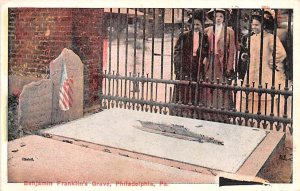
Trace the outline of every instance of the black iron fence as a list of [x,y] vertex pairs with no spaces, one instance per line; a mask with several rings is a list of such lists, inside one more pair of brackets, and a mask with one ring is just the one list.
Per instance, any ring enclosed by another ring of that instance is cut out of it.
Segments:
[[[216,20],[208,16],[209,13],[215,18],[218,12],[224,11],[217,9],[208,10],[188,9],[118,9],[114,12],[111,8],[106,14],[105,22],[102,26],[107,26],[107,42],[104,43],[103,84],[101,95],[101,108],[103,109],[115,107],[187,117],[256,127],[292,133],[293,115],[292,64],[293,59],[292,50],[293,31],[292,24],[293,10],[244,10],[236,9],[223,12],[223,35],[217,36]],[[199,46],[194,57],[192,47],[188,52],[183,51],[186,42],[183,37],[186,33],[194,36],[194,26],[197,15],[202,14],[201,20],[202,26],[198,40]],[[223,39],[223,60],[216,62],[218,54],[214,44]],[[233,64],[231,69],[227,63],[232,55]],[[186,54],[191,54],[189,62],[185,59]],[[259,29],[255,24],[254,19],[260,24]],[[229,47],[229,41],[233,41],[234,45]],[[257,29],[261,33],[252,33]],[[210,31],[213,35],[210,42]]]

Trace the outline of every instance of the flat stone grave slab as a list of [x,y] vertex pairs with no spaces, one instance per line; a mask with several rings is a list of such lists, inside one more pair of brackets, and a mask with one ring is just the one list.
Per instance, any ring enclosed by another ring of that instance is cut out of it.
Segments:
[[[42,131],[43,133],[72,138],[78,140],[107,146],[137,153],[141,153],[147,155],[198,166],[231,173],[236,173],[250,155],[266,136],[267,132],[261,129],[233,125],[206,121],[144,112],[120,109],[115,108],[95,114],[61,125]],[[170,127],[184,132],[185,136],[171,136],[172,132],[168,132]],[[151,128],[151,124],[159,128],[168,127],[166,131],[163,129],[161,134]]]

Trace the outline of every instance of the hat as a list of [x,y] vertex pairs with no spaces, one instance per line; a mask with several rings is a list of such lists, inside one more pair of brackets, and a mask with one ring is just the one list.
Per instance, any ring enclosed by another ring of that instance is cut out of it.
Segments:
[[[269,21],[274,20],[274,16],[272,12],[272,10],[264,10],[264,21]],[[251,15],[252,15],[252,19],[256,19],[260,21],[261,20],[261,16],[262,10],[260,10],[254,9],[256,10],[252,10]]]
[[188,21],[188,23],[192,23],[192,19],[193,17],[195,21],[195,19],[200,20],[201,24],[202,22],[203,21],[205,17],[204,18],[204,14],[203,10],[199,9],[196,9],[194,12],[194,16],[191,11],[189,15],[190,17]]
[[[272,10],[265,10],[264,13],[263,21],[264,23],[264,29],[272,31],[274,30],[274,24],[275,22],[274,17],[272,13]],[[255,19],[259,21],[260,22],[261,22],[262,10],[252,10],[252,20]]]
[[210,9],[207,13],[208,18],[211,20],[213,20],[214,16],[214,12],[218,13],[218,12],[223,14],[225,18],[226,10],[227,12],[227,19],[231,18],[230,17],[231,11],[232,13],[231,9],[224,9],[218,8],[216,9]]

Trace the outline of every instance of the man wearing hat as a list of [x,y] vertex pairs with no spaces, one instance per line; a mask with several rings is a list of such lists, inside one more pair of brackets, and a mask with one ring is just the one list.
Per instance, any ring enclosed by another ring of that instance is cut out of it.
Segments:
[[[255,82],[255,87],[258,87],[259,83],[259,79],[260,57],[260,50],[263,49],[262,60],[262,65],[261,84],[264,88],[266,82],[268,85],[269,89],[272,85],[272,74],[274,65],[273,62],[274,36],[273,34],[274,24],[274,19],[270,11],[265,11],[263,19],[264,25],[262,28],[261,22],[262,18],[260,9],[259,11],[256,10],[252,12],[252,30],[253,34],[250,38],[250,57],[249,68],[244,79],[244,86],[246,83],[249,76],[249,83]],[[275,73],[275,86],[277,89],[277,84],[284,84],[285,80],[285,76],[282,62],[286,57],[286,52],[279,38],[276,36]],[[267,115],[271,114],[270,113],[271,103],[271,97],[270,93],[265,100],[265,95],[261,96],[261,108],[260,112],[264,114],[265,108],[265,104],[267,104]],[[254,113],[258,113],[258,100],[259,98],[256,92],[253,97],[251,92],[248,99],[248,109],[251,108],[253,103]],[[244,93],[242,96],[243,102],[242,109],[245,110],[246,101],[246,96]],[[277,98],[275,98],[274,109],[273,111],[277,113]],[[283,105],[284,101],[283,97],[281,103],[281,117],[283,113]],[[261,34],[263,31],[263,45],[261,48]],[[248,56],[243,56],[247,53],[242,53],[242,58],[244,57],[248,58]]]
[[[217,77],[221,82],[227,82],[230,77],[234,74],[234,66],[235,44],[234,31],[229,27],[225,27],[225,15],[228,20],[230,12],[224,9],[211,9],[207,14],[208,18],[214,22],[214,26],[211,26],[205,29],[205,33],[207,34],[209,43],[209,56],[208,61],[204,63],[205,65],[205,77],[216,82]],[[225,91],[218,89],[213,90],[209,89],[207,95],[207,101],[209,105],[219,109],[222,107],[229,110],[232,106],[232,92],[228,91]],[[220,116],[217,116],[218,120],[223,120],[224,118]],[[226,38],[224,37],[226,33]]]
[[[198,9],[194,11],[193,17],[188,21],[193,25],[192,30],[186,31],[180,35],[176,43],[174,50],[174,70],[177,80],[181,80],[196,81],[204,77],[201,76],[203,68],[203,60],[208,54],[208,45],[207,36],[203,32],[203,27],[202,23],[204,18],[204,14],[202,10]],[[173,102],[180,102],[184,104],[190,103],[194,104],[195,98],[195,86],[191,87],[175,85],[174,87]],[[198,95],[198,100],[202,100],[199,97]]]

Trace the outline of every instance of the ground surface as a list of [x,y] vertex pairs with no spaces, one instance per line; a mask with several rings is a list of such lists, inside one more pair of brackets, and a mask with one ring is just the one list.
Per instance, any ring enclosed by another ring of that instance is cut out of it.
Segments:
[[111,183],[124,182],[143,182],[158,183],[162,182],[169,183],[215,183],[215,176],[211,176],[200,174],[195,172],[182,170],[164,165],[153,163],[113,154],[92,149],[47,138],[40,136],[31,135],[9,142],[8,147],[8,182],[13,183],[23,183],[24,181],[33,182],[40,182],[44,181],[51,182],[69,182],[73,181],[86,182]]
[[288,134],[287,133],[286,139],[286,143],[282,151],[279,155],[276,156],[276,160],[273,161],[264,172],[264,176],[262,178],[268,179],[270,182],[275,183],[292,183],[293,160],[293,142],[292,138],[293,137]]

